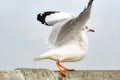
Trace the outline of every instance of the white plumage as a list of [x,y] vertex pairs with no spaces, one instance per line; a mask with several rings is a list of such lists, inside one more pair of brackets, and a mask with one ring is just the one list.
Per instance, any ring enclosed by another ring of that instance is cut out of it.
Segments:
[[67,19],[73,18],[76,16],[70,13],[63,12],[53,11],[46,11],[48,12],[41,13],[37,15],[37,20],[41,22],[41,23],[46,25],[49,26],[55,26],[53,25],[59,22]]
[[65,78],[66,74],[62,71],[61,72],[61,68],[65,70],[72,70],[67,68],[66,68],[60,65],[59,62],[71,62],[78,61],[82,60],[85,56],[87,52],[88,48],[88,39],[86,33],[86,29],[85,25],[88,20],[90,16],[91,9],[93,0],[90,0],[88,4],[87,8],[84,9],[83,12],[79,13],[81,14],[75,17],[73,14],[66,13],[55,11],[50,11],[39,14],[38,13],[37,20],[38,20],[43,24],[50,26],[53,26],[52,29],[51,33],[48,39],[49,43],[55,46],[57,46],[47,52],[43,54],[36,58],[34,58],[35,61],[44,59],[48,59],[55,60],[57,65],[60,70],[61,76],[62,74]]
[[[63,20],[75,17],[73,14],[70,14],[71,13],[59,12],[59,13],[52,14],[49,16],[46,17],[46,22],[49,24],[49,23],[51,23],[51,22],[56,22],[56,23]],[[58,21],[56,22],[56,21]]]

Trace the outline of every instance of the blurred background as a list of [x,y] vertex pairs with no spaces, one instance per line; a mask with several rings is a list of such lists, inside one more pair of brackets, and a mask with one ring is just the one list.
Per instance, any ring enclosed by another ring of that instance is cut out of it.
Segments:
[[[77,15],[84,9],[87,4],[89,0],[1,0],[0,3],[0,70],[11,70],[17,68],[48,68],[46,69],[56,70],[57,68],[55,65],[55,61],[49,60],[44,60],[36,62],[33,61],[33,58],[42,54],[50,49],[45,43],[44,43],[48,36],[51,30],[51,27],[48,27],[43,25],[39,22],[36,19],[38,13],[45,11],[59,11],[72,13],[76,15]],[[68,67],[80,70],[116,70],[120,69],[120,9],[119,11],[120,5],[120,0],[94,0],[91,17],[86,25],[95,29],[95,33],[87,33],[89,38],[89,50],[86,57],[81,61],[72,63],[62,63],[67,67]]]

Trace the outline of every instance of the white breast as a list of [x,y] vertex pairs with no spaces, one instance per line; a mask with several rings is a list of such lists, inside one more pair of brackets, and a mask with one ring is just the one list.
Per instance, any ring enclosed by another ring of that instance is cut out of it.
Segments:
[[71,62],[78,61],[84,58],[85,55],[87,51],[83,49],[77,44],[67,44],[69,45],[65,45],[61,47],[54,49],[53,50],[51,54],[52,54],[50,58],[50,59],[55,60],[59,60],[63,62]]
[[79,40],[80,46],[86,50],[88,50],[88,38],[85,31],[82,31],[79,36]]

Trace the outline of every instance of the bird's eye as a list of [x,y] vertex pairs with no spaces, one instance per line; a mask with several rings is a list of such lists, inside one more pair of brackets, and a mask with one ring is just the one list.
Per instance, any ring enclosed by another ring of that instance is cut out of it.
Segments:
[[88,29],[88,26],[86,26],[86,29]]

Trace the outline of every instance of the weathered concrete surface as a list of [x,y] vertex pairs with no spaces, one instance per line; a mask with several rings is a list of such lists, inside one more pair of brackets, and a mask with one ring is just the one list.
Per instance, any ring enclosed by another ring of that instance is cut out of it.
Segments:
[[67,76],[66,78],[61,77],[61,76],[58,71],[53,71],[45,69],[34,69],[22,68],[18,68],[20,69],[16,69],[12,71],[0,71],[0,80],[120,80],[120,70],[86,70],[70,71],[66,71],[64,72],[68,75]]

